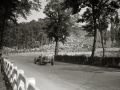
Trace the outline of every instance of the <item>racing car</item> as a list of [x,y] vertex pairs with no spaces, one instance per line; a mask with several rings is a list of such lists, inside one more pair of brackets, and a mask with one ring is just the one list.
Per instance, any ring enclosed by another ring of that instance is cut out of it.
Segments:
[[43,65],[49,63],[51,63],[51,65],[54,65],[54,56],[46,56],[40,55],[39,57],[35,58],[34,59],[34,64],[39,63],[39,65]]

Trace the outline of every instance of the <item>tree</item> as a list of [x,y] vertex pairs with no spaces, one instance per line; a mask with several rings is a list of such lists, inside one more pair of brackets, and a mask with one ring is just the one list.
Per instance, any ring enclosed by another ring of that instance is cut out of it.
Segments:
[[45,18],[45,22],[46,24],[44,28],[46,31],[47,35],[50,40],[55,41],[56,45],[55,46],[55,55],[58,55],[58,48],[59,42],[63,42],[64,43],[66,39],[67,36],[69,36],[69,31],[71,26],[72,26],[70,17],[69,13],[70,15],[70,11],[68,10],[62,10],[62,5],[60,0],[50,0],[50,2],[47,2],[49,3],[45,6],[44,13],[45,13],[47,17]]
[[106,16],[105,14],[101,16],[101,19],[99,16],[98,21],[98,25],[99,23],[98,27],[100,32],[101,38],[101,42],[103,50],[103,59],[104,57],[104,50],[105,52],[104,47],[104,39],[103,32],[106,32],[108,27],[108,25],[107,14]]
[[[118,36],[118,41],[120,41],[120,26],[118,29],[118,33],[117,38]],[[118,43],[120,47],[120,42],[118,42]]]
[[120,20],[118,16],[118,12],[117,12],[113,15],[115,16],[110,17],[111,27],[110,34],[111,32],[111,39],[112,43],[111,46],[112,46],[114,41],[119,41],[118,38],[119,24],[119,20]]
[[39,0],[27,1],[29,0],[1,0],[0,3],[0,22],[1,20],[0,25],[0,37],[1,35],[0,40],[0,49],[2,49],[3,43],[4,32],[5,26],[6,25],[8,21],[13,21],[11,22],[17,23],[17,17],[20,15],[24,17],[25,19],[26,17],[26,15],[30,14],[30,11],[33,10],[37,10],[38,11],[40,7],[40,3]]
[[[96,45],[97,31],[97,27],[98,17],[100,17],[101,13],[101,11],[105,9],[106,8],[110,10],[114,10],[112,9],[116,10],[114,9],[119,8],[119,0],[64,0],[65,9],[66,8],[72,8],[73,10],[73,14],[77,13],[83,8],[87,7],[87,14],[85,14],[84,15],[82,19],[83,19],[82,21],[85,21],[90,22],[92,19],[93,25],[92,23],[93,29],[93,33],[94,37],[93,46],[91,57],[95,57],[94,56]],[[86,21],[86,17],[85,20],[84,19],[85,15],[87,15],[88,19]],[[91,15],[92,17],[92,18],[90,17]]]

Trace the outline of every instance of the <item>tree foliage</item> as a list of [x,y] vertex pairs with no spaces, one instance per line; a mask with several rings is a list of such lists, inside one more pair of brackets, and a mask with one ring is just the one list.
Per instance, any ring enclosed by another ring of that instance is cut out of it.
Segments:
[[15,22],[13,23],[17,23],[17,19],[19,16],[23,16],[25,19],[27,15],[29,15],[31,10],[36,10],[38,11],[41,6],[40,7],[40,3],[39,0],[32,0],[34,1],[28,0],[0,0],[0,37],[1,35],[0,40],[0,49],[1,49],[3,45],[3,41],[4,33],[5,25],[10,21]]
[[43,28],[44,21],[43,19],[39,19],[39,21],[34,21],[34,20],[30,22],[26,23],[19,23],[17,26],[11,22],[10,21],[8,25],[10,25],[6,28],[5,29],[4,35],[7,37],[4,37],[4,46],[13,48],[14,47],[18,48],[16,49],[20,49],[27,48],[25,49],[34,48],[39,48],[40,46],[41,44],[41,46],[48,43],[46,43],[48,40],[46,36],[46,33],[44,32],[42,28]]

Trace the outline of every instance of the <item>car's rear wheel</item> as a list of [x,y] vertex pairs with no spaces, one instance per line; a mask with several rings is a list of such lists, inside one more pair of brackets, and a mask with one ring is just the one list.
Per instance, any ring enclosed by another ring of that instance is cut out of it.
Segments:
[[34,64],[36,64],[36,58],[34,58]]

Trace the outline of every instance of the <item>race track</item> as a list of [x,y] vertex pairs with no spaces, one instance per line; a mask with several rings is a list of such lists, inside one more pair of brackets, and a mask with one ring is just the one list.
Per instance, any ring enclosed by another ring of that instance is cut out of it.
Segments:
[[36,80],[36,86],[42,90],[120,90],[120,69],[106,68],[93,66],[81,65],[72,64],[57,62],[56,61],[54,66],[50,66],[52,65],[50,64],[40,66],[39,64],[34,64],[34,58],[39,56],[41,54],[39,53],[26,53],[24,54],[12,54],[7,56],[9,60],[13,63],[14,63],[14,65],[18,66],[19,69],[23,69],[25,71],[25,75],[28,77],[34,77]]

